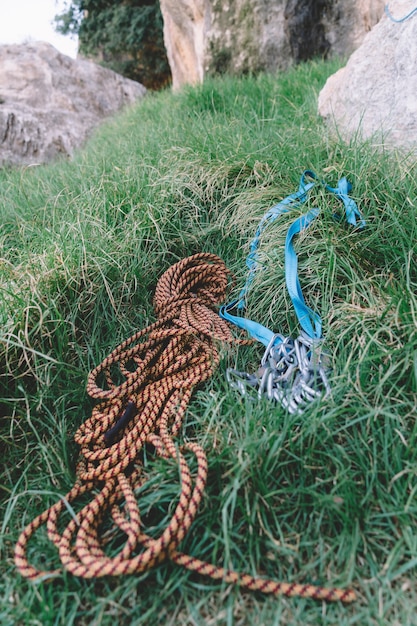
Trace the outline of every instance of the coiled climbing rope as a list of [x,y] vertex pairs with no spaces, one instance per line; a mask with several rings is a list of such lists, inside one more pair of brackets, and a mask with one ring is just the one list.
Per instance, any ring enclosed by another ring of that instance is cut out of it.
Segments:
[[[333,601],[352,602],[355,598],[354,591],[275,581],[227,570],[178,551],[178,547],[191,527],[204,492],[207,476],[207,460],[203,448],[194,441],[180,444],[177,440],[188,404],[195,387],[210,377],[219,365],[219,344],[235,342],[228,323],[219,317],[216,307],[225,300],[230,275],[222,260],[212,254],[201,253],[183,260],[172,266],[159,280],[154,297],[154,306],[158,320],[122,343],[89,374],[87,388],[89,395],[98,401],[89,419],[81,425],[74,437],[81,449],[76,482],[67,495],[37,517],[21,533],[15,548],[15,563],[22,576],[34,580],[58,574],[60,570],[44,572],[31,565],[27,556],[27,546],[32,535],[45,524],[49,540],[56,546],[63,567],[73,575],[85,578],[128,575],[143,572],[168,559],[192,571],[249,589],[275,595],[298,596]],[[153,446],[158,456],[178,462],[181,487],[179,497],[170,521],[159,537],[154,538],[144,532],[136,492],[146,481],[142,460],[144,446]],[[126,541],[115,556],[108,556],[102,525],[110,515],[114,527],[126,534]],[[74,510],[71,519],[63,531],[61,515],[69,509]],[[186,457],[190,453],[196,457],[197,468],[193,475]],[[75,514],[73,503],[87,498],[88,502]]]

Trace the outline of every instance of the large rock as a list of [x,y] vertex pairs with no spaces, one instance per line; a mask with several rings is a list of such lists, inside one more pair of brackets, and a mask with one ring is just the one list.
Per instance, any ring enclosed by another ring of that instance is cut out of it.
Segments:
[[[397,23],[385,15],[375,28],[368,34],[363,43],[351,56],[346,66],[329,78],[319,95],[318,108],[321,115],[348,141],[354,136],[366,139],[373,136],[378,143],[383,142],[388,146],[404,147],[408,149],[417,147],[417,13],[411,18],[401,23]],[[415,7],[415,0],[411,2],[391,2],[389,6],[392,16],[399,19]]]
[[164,22],[164,40],[168,59],[171,70],[173,88],[175,89],[184,84],[196,84],[203,81],[204,71],[206,38],[210,25],[209,4],[207,0],[160,0],[160,4]]
[[173,80],[173,87],[177,88],[186,83],[194,84],[202,81],[205,75],[226,72],[237,74],[262,71],[274,71],[288,68],[293,63],[317,56],[336,55],[349,55],[362,41],[365,35],[380,18],[383,12],[385,0],[160,0],[164,23],[164,37]]
[[26,44],[0,46],[0,165],[11,164],[37,164],[46,162],[60,155],[71,156],[74,150],[83,143],[97,125],[106,117],[142,97],[146,91],[143,86],[85,59],[74,60],[62,54],[49,44],[41,42]]

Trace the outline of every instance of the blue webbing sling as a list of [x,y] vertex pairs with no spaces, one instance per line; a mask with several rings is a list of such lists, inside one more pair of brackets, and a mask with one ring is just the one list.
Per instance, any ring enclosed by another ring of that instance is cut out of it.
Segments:
[[247,387],[258,387],[258,395],[266,395],[271,399],[278,401],[291,412],[301,412],[306,404],[323,393],[327,394],[330,390],[327,378],[328,368],[321,347],[323,341],[321,316],[306,304],[298,276],[298,260],[294,245],[294,238],[309,227],[321,212],[318,208],[313,208],[296,219],[288,229],[284,247],[286,287],[302,332],[296,340],[274,332],[260,323],[240,315],[246,307],[247,294],[258,267],[258,250],[261,236],[264,229],[281,215],[301,206],[307,201],[310,190],[318,183],[343,202],[346,221],[355,228],[363,228],[365,224],[356,204],[348,195],[351,189],[351,183],[345,178],[341,178],[336,188],[319,179],[313,171],[305,170],[301,177],[298,190],[286,197],[267,211],[262,218],[250,246],[250,251],[246,259],[248,270],[246,281],[237,299],[221,307],[220,316],[238,327],[247,331],[252,338],[263,344],[266,348],[258,374],[249,374],[232,369],[228,369],[228,378],[230,383],[244,394]]

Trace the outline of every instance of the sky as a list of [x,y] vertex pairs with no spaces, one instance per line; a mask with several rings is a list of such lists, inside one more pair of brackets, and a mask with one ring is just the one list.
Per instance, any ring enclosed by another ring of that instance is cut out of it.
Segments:
[[76,39],[58,34],[54,31],[53,20],[55,15],[64,11],[66,0],[0,0],[0,44],[11,43],[21,43],[40,40],[49,42],[62,53],[75,58],[77,53],[77,43]]

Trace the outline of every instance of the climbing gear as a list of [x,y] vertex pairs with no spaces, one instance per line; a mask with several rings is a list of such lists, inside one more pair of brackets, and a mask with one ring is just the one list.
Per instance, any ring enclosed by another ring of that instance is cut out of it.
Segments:
[[[247,395],[249,389],[257,389],[258,397],[265,397],[280,404],[291,413],[302,413],[310,403],[320,397],[325,397],[330,394],[329,376],[331,371],[329,355],[323,350],[322,322],[319,314],[306,305],[297,272],[298,262],[293,242],[296,235],[306,230],[320,214],[319,208],[312,208],[305,214],[297,218],[288,229],[285,242],[285,270],[286,284],[297,318],[302,329],[298,338],[285,337],[254,321],[239,315],[233,315],[231,311],[241,312],[246,306],[247,294],[256,272],[259,268],[258,248],[263,230],[280,216],[300,207],[307,201],[310,190],[318,183],[342,202],[345,210],[345,220],[353,227],[363,228],[365,224],[356,204],[348,195],[351,189],[351,184],[345,177],[339,180],[337,187],[333,188],[324,181],[320,181],[314,171],[306,170],[302,174],[297,192],[289,195],[268,210],[261,220],[250,245],[250,251],[246,260],[248,272],[245,284],[236,300],[220,308],[220,316],[238,327],[247,331],[251,337],[264,345],[266,349],[257,373],[251,374],[230,368],[226,372],[229,384],[243,395]],[[340,216],[336,214],[335,219],[340,220]]]
[[[279,582],[236,572],[216,566],[179,551],[178,547],[192,524],[202,498],[207,478],[207,462],[204,450],[195,442],[178,443],[178,438],[187,406],[195,387],[212,375],[220,360],[218,343],[235,343],[229,324],[217,314],[217,305],[225,300],[230,275],[223,262],[213,254],[201,253],[178,262],[163,274],[156,287],[154,305],[158,320],[122,343],[89,374],[87,388],[89,395],[99,401],[88,420],[80,426],[74,438],[81,447],[76,482],[68,494],[33,520],[22,532],[15,547],[15,562],[20,574],[31,580],[42,579],[59,574],[59,570],[44,572],[29,564],[26,545],[37,530],[45,524],[49,539],[56,546],[63,567],[74,575],[86,578],[132,574],[146,571],[167,559],[194,572],[248,589],[275,595],[298,596],[332,601],[353,602],[355,591],[304,584]],[[144,531],[137,495],[147,482],[143,456],[151,447],[161,459],[173,460],[179,465],[180,493],[170,521],[159,537],[155,538]],[[118,531],[127,538],[115,555],[109,556],[105,545],[109,540],[108,522],[112,523],[110,534]],[[193,454],[198,464],[194,476],[186,459]],[[62,514],[71,510],[71,519],[63,529]]]
[[402,23],[406,21],[412,17],[413,15],[417,13],[417,7],[413,9],[407,14],[401,18],[395,18],[390,11],[389,6],[387,3],[384,8],[386,14],[390,20],[396,23]]
[[255,374],[251,374],[228,368],[226,374],[227,379],[231,387],[237,389],[243,396],[247,395],[247,388],[258,388],[258,398],[265,397],[269,400],[279,403],[292,414],[302,412],[308,403],[322,396],[326,397],[331,391],[328,378],[330,370],[329,366],[325,365],[328,359],[327,354],[319,352],[319,345],[316,341],[313,351],[313,344],[305,334],[301,333],[299,337],[295,339],[278,334],[274,334],[261,360],[260,368]]

